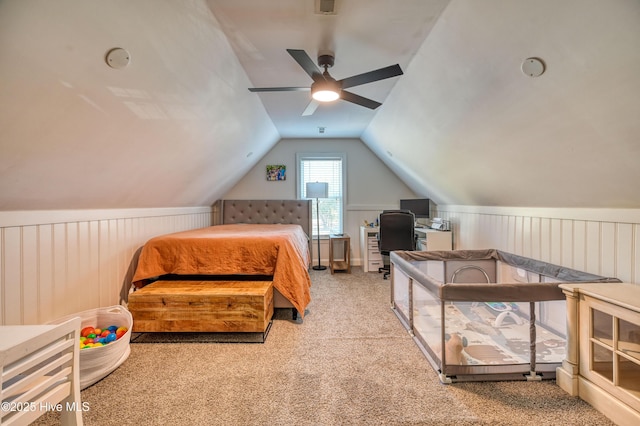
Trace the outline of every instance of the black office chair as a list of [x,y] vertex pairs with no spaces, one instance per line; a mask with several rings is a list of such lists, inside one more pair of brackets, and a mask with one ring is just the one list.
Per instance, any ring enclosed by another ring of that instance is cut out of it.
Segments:
[[[384,210],[379,217],[379,222],[378,245],[381,255],[388,256],[391,251],[400,250],[407,250],[411,251],[415,250],[416,244],[416,239],[414,230],[415,220],[414,214],[408,210]],[[379,268],[379,273],[384,272],[383,278],[387,279],[390,274],[390,266],[385,263],[384,267]]]

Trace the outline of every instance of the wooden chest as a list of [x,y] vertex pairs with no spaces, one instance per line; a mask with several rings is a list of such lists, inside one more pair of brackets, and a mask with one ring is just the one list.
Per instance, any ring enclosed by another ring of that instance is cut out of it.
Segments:
[[130,294],[128,307],[133,317],[133,332],[264,332],[268,327],[274,313],[272,281],[157,281]]

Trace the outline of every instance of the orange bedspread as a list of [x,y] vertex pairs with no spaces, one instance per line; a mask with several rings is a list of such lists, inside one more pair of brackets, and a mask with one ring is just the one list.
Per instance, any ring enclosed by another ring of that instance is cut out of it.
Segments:
[[308,271],[310,256],[307,236],[300,225],[278,224],[230,224],[210,227],[165,235],[153,238],[146,243],[141,252],[133,281],[137,288],[146,284],[145,280],[167,274],[188,275],[273,275],[273,283],[275,288],[294,305],[300,315],[304,317],[304,311],[310,300],[310,277]]

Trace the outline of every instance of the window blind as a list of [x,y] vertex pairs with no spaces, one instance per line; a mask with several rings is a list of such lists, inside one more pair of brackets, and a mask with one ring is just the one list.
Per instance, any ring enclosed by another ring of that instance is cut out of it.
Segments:
[[[313,154],[299,156],[298,166],[299,192],[300,198],[306,198],[306,182],[328,182],[328,198],[313,201],[312,219],[313,223],[312,230],[313,236],[317,236],[318,228],[318,220],[320,236],[326,236],[332,233],[343,233],[343,196],[344,192],[343,177],[344,155]],[[319,209],[318,214],[315,209]]]

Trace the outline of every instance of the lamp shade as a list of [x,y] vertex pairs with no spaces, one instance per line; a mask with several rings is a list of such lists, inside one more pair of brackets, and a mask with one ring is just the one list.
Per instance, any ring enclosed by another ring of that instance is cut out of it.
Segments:
[[328,198],[328,183],[324,182],[306,182],[306,198]]

